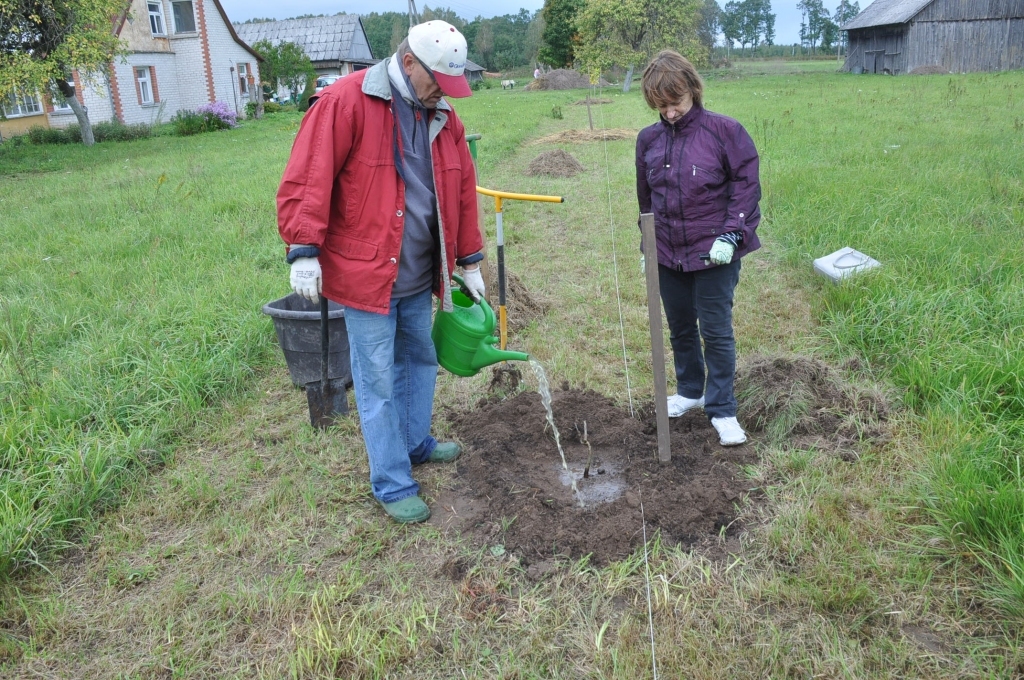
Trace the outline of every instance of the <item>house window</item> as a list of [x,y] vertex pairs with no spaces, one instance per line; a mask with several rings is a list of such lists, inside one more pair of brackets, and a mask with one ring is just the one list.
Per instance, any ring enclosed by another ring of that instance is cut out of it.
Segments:
[[42,113],[42,105],[39,97],[21,93],[17,91],[0,100],[0,108],[6,117],[11,118],[16,117],[36,115]]
[[152,84],[150,77],[150,71],[149,67],[139,67],[135,69],[139,101],[140,104],[145,105],[154,103]]
[[249,74],[249,69],[248,64],[244,63],[237,64],[239,80],[239,92],[244,97],[249,97],[249,92],[247,79]]
[[196,32],[196,25],[192,1],[173,1],[172,4],[173,15],[176,33],[185,33]]
[[164,26],[164,20],[161,2],[147,2],[152,35],[157,36],[162,36],[167,34]]

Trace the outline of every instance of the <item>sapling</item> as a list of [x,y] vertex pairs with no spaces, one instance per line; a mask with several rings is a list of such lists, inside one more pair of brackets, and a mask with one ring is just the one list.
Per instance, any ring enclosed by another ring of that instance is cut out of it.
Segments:
[[584,420],[583,427],[583,435],[582,442],[586,444],[588,449],[588,458],[584,470],[583,477],[588,479],[593,457],[593,451],[588,439],[587,430],[587,424]]

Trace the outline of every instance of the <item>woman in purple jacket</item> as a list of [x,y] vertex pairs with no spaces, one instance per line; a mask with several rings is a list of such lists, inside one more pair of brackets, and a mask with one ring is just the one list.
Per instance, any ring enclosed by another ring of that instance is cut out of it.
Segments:
[[691,63],[673,50],[660,52],[643,73],[642,88],[647,104],[661,113],[659,122],[639,132],[636,149],[637,189],[640,213],[654,213],[661,295],[670,329],[678,392],[668,398],[669,417],[678,417],[695,408],[703,408],[718,433],[723,446],[740,445],[747,437],[737,420],[737,403],[734,395],[735,347],[732,323],[733,293],[740,277],[741,257],[761,246],[755,231],[760,219],[759,159],[752,138],[736,120],[703,109],[703,82]]

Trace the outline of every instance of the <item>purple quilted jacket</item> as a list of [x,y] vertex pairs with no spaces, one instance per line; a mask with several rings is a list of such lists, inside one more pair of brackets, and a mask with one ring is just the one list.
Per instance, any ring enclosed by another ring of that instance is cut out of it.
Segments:
[[639,132],[636,149],[637,193],[641,213],[654,212],[659,264],[687,272],[715,266],[706,258],[716,238],[732,231],[742,235],[732,261],[760,247],[756,229],[760,221],[759,201],[761,196],[758,153],[750,136],[736,120],[695,106],[680,120],[671,125],[663,119]]

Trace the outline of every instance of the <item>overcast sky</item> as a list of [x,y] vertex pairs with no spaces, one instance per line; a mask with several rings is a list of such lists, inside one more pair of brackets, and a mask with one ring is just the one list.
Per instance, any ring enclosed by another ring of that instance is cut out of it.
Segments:
[[[407,12],[408,0],[290,0],[286,4],[276,0],[220,0],[231,21],[239,22],[256,17],[266,17],[280,19],[306,14],[363,13],[391,11]],[[416,0],[417,8],[421,10],[425,4],[431,6],[450,7],[469,21],[477,16],[489,17],[517,13],[521,7],[533,12],[543,7],[543,0],[439,0],[435,3]],[[797,0],[773,0],[773,9],[776,14],[776,44],[791,44],[799,41],[800,12],[796,9]],[[825,7],[831,11],[835,9],[838,0],[825,0]],[[861,10],[870,4],[870,0],[860,0]],[[719,0],[719,5],[724,5],[724,0]]]

